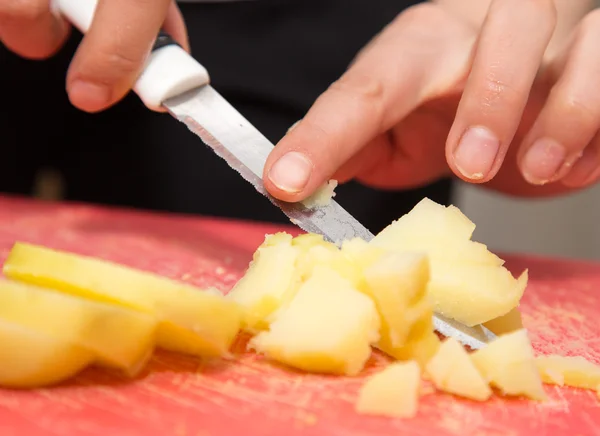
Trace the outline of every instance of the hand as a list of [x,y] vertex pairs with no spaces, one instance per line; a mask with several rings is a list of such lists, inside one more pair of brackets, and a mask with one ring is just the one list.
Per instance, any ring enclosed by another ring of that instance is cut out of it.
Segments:
[[[73,59],[67,75],[67,90],[72,104],[84,111],[93,112],[104,110],[123,98],[134,84],[155,39],[161,27],[189,51],[185,24],[176,3],[170,0],[100,0],[92,23]],[[64,19],[51,12],[49,0],[0,0],[0,39],[6,47],[22,57],[33,59],[43,59],[52,56],[62,47],[70,32],[70,27]]]
[[600,178],[600,88],[597,83],[600,76],[600,58],[596,49],[600,36],[600,10],[593,11],[580,22],[562,51],[548,60],[545,54],[557,22],[556,9],[552,1],[493,0],[482,26],[475,26],[454,16],[438,5],[427,3],[406,10],[361,52],[345,74],[319,97],[305,117],[281,140],[268,159],[264,174],[265,185],[272,195],[286,201],[302,201],[328,179],[335,178],[343,182],[353,178],[373,187],[389,189],[418,187],[453,174],[468,182],[479,183],[514,195],[548,195],[588,186]]

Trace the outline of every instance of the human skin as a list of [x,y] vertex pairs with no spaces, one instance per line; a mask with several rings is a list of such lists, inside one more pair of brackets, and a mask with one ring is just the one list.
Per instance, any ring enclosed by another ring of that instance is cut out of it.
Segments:
[[361,51],[349,69],[319,97],[303,119],[293,127],[279,143],[268,159],[264,174],[265,185],[272,195],[286,201],[300,201],[310,195],[327,179],[335,178],[343,182],[352,179],[383,189],[414,188],[453,174],[463,180],[514,195],[543,196],[565,193],[591,185],[600,178],[600,89],[593,84],[600,71],[600,57],[593,52],[600,33],[600,14],[588,0],[491,0],[439,0],[418,5],[403,12]]

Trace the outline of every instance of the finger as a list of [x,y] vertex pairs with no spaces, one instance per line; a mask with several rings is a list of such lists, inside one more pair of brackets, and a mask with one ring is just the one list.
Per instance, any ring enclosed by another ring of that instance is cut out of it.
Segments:
[[[589,15],[582,23],[577,35],[569,49],[569,54],[565,61],[560,60],[564,65],[562,71],[537,119],[521,145],[518,158],[521,171],[527,182],[539,185],[559,180],[566,176],[600,128],[600,89],[595,85],[600,75],[600,60],[596,54],[598,41],[600,37],[600,11]],[[594,160],[593,152],[585,157]],[[582,163],[582,167],[578,172],[586,165]]]
[[580,188],[588,186],[594,183],[600,179],[600,135],[597,134],[592,142],[586,147],[581,156],[568,173],[560,181],[566,186],[574,188]]
[[67,90],[72,104],[85,111],[96,112],[105,109],[120,100],[132,87],[140,72],[166,16],[170,0],[104,0],[99,2],[91,25],[75,55],[67,75]]
[[447,161],[456,175],[469,182],[485,182],[494,177],[501,165],[520,122],[535,77],[556,23],[556,11],[552,0],[525,1],[521,0],[495,0],[491,5],[480,35],[471,71],[459,105],[454,123],[449,134],[446,146]]
[[183,16],[178,6],[174,1],[169,4],[168,12],[163,25],[163,29],[174,39],[188,52],[190,52],[190,47],[187,30]]
[[[282,139],[268,158],[263,177],[266,187],[272,195],[285,201],[299,201],[310,195],[351,157],[381,133],[385,132],[428,97],[464,75],[468,58],[468,50],[462,50],[461,42],[472,43],[471,34],[466,37],[462,24],[454,26],[447,25],[447,17],[437,8],[428,4],[408,11],[402,14],[378,36],[368,49],[363,50],[345,74],[318,98],[303,120]],[[441,32],[423,32],[423,26],[436,26]],[[453,53],[465,53],[462,60]],[[446,34],[456,38],[451,43]]]
[[42,59],[50,57],[58,51],[68,37],[70,27],[66,21],[51,12],[48,0],[1,0],[0,5],[0,41],[10,50],[23,57],[33,59]]

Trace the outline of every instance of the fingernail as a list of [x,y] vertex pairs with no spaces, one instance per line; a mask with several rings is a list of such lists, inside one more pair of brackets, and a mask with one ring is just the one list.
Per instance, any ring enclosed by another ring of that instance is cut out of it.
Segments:
[[465,132],[460,141],[458,146],[454,152],[455,163],[459,171],[466,177],[473,180],[479,180],[485,178],[490,172],[499,150],[500,146],[500,141],[491,131],[484,127],[477,126],[471,128]]
[[293,193],[300,192],[308,183],[313,167],[311,162],[304,154],[297,152],[288,152],[279,159],[270,169],[268,176],[272,183],[282,190]]
[[533,184],[542,185],[554,180],[560,170],[564,164],[567,156],[566,150],[561,144],[554,140],[546,138],[542,138],[535,141],[523,158],[522,166],[523,170],[523,174],[527,181]]
[[586,185],[594,181],[598,174],[600,174],[600,157],[592,147],[587,147],[581,156],[576,162],[572,168],[562,180],[563,183],[567,186],[574,187],[578,187]]
[[84,110],[92,112],[104,109],[110,101],[111,91],[107,86],[100,84],[79,80],[73,82],[69,88],[69,96],[74,105]]

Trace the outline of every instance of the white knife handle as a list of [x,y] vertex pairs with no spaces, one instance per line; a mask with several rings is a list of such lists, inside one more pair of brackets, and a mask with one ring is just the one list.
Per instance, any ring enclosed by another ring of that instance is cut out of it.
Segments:
[[[168,34],[161,32],[158,36],[142,72],[134,86],[133,90],[150,110],[163,111],[162,102],[167,99],[193,89],[210,83],[210,78],[206,69],[197,61],[177,44]],[[98,0],[53,0],[53,8],[62,15],[83,33],[87,32],[92,22]]]

